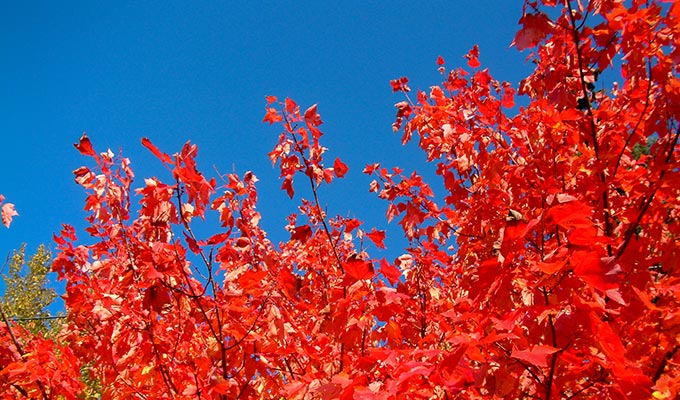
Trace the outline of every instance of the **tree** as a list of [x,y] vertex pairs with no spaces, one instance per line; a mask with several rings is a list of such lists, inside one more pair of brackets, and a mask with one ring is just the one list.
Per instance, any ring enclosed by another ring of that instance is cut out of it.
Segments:
[[[47,309],[56,297],[56,291],[48,286],[49,281],[47,275],[51,269],[51,253],[45,245],[40,245],[35,254],[25,261],[25,243],[18,251],[14,251],[5,266],[9,269],[3,276],[5,291],[0,303],[0,314],[1,318],[0,334],[5,344],[0,351],[0,364],[3,368],[0,378],[0,385],[4,392],[8,391],[26,397],[48,398],[54,396],[68,397],[68,393],[81,392],[81,398],[97,398],[88,395],[96,388],[96,382],[79,377],[73,373],[78,370],[73,369],[76,360],[64,345],[58,341],[57,336],[62,326],[60,322],[62,316],[51,316]],[[86,387],[81,387],[81,379]]]
[[7,274],[2,274],[5,286],[5,292],[2,298],[2,307],[5,313],[9,318],[17,320],[25,328],[34,334],[39,332],[46,334],[51,330],[58,329],[58,324],[52,329],[52,319],[47,309],[56,297],[56,291],[48,286],[48,274],[51,268],[51,252],[43,245],[39,246],[35,254],[26,262],[24,253],[27,245],[23,244],[18,251],[14,251],[9,260]]
[[[26,262],[25,255],[26,244],[23,244],[18,251],[14,250],[5,267],[9,269],[3,276],[5,291],[0,304],[0,314],[7,325],[12,322],[17,324],[18,331],[22,333],[23,338],[28,340],[28,345],[37,346],[42,342],[48,348],[40,348],[41,352],[49,354],[55,350],[53,341],[58,340],[57,336],[62,328],[62,315],[50,315],[49,309],[57,295],[55,289],[49,287],[48,274],[51,270],[51,253],[45,245],[40,245],[34,254]],[[101,390],[97,381],[90,378],[86,369],[79,380],[85,385],[82,389],[80,398],[97,399]],[[58,354],[52,353],[53,361],[60,361]],[[20,344],[15,349],[24,347]]]
[[[75,147],[95,165],[75,170],[76,181],[87,190],[88,233],[96,242],[81,244],[74,229],[66,225],[56,239],[58,252],[52,267],[66,283],[67,324],[59,339],[70,346],[52,353],[46,344],[15,359],[0,372],[10,393],[76,396],[83,385],[58,386],[25,366],[38,354],[76,370],[86,364],[102,386],[102,398],[531,398],[677,398],[679,390],[680,334],[678,247],[680,199],[678,154],[680,87],[678,72],[680,6],[648,1],[555,2],[527,0],[514,45],[520,50],[530,49],[535,70],[516,87],[495,80],[481,65],[476,45],[466,56],[468,67],[447,70],[441,57],[437,60],[444,82],[411,98],[407,77],[392,81],[393,89],[406,97],[398,103],[394,129],[403,131],[404,143],[416,138],[443,184],[446,195],[437,197],[424,176],[375,163],[363,170],[375,178],[369,189],[388,202],[387,220],[397,219],[410,245],[396,260],[373,259],[368,250],[383,247],[387,232],[362,227],[360,220],[326,214],[317,189],[344,176],[348,168],[340,159],[325,164],[317,105],[302,110],[293,100],[268,97],[264,122],[283,126],[270,158],[280,169],[283,190],[293,199],[301,179],[312,198],[300,200],[299,213],[288,217],[289,239],[275,246],[260,225],[254,174],[207,177],[196,168],[197,146],[188,143],[172,157],[145,139],[141,141],[173,176],[168,183],[154,176],[134,191],[130,160],[109,151],[97,152],[85,134]],[[196,219],[215,219],[220,226],[208,237],[199,237],[193,227]],[[3,351],[21,347],[18,339],[3,342]],[[515,106],[516,94],[523,96],[520,107]],[[139,211],[132,206],[136,193]]]
[[0,336],[4,344],[0,347],[0,388],[4,398],[72,398],[73,393],[86,393],[79,377],[77,360],[66,346],[59,342],[57,335],[61,326],[46,310],[56,296],[56,292],[47,286],[47,275],[51,267],[51,255],[45,246],[41,245],[33,256],[26,263],[25,256],[25,244],[8,259],[9,270],[7,274],[2,274],[5,285],[5,293],[0,304]]

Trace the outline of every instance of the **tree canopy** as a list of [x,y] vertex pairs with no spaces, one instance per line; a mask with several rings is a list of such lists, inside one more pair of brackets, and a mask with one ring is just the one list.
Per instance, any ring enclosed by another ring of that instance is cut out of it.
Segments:
[[[318,106],[301,107],[291,98],[266,97],[264,121],[281,130],[269,157],[279,169],[283,191],[300,206],[288,219],[289,239],[273,244],[261,226],[255,174],[209,176],[197,169],[198,146],[189,142],[172,156],[145,138],[141,142],[173,177],[167,181],[152,176],[136,187],[130,161],[121,154],[98,150],[86,134],[74,145],[89,163],[73,172],[86,193],[87,229],[80,233],[67,224],[55,238],[57,249],[52,268],[64,282],[67,318],[57,340],[46,339],[6,320],[0,326],[0,387],[9,398],[75,398],[84,390],[81,368],[101,385],[101,398],[219,398],[382,399],[407,398],[674,399],[680,391],[679,236],[680,190],[678,152],[680,101],[679,63],[680,5],[676,2],[603,0],[587,2],[527,1],[513,45],[526,51],[535,70],[517,85],[495,80],[479,61],[480,48],[471,48],[464,67],[449,67],[441,56],[436,61],[442,83],[413,93],[405,76],[390,82],[399,96],[393,129],[402,133],[402,142],[415,141],[437,171],[433,178],[381,162],[363,168],[374,179],[368,189],[388,204],[386,219],[397,222],[409,244],[394,261],[370,256],[391,233],[364,226],[358,218],[338,216],[326,210],[318,189],[343,177],[351,167],[338,158],[326,161]],[[438,179],[445,191],[437,195],[431,186]],[[300,188],[305,186],[310,198],[300,198]]]
[[46,335],[50,331],[51,323],[51,316],[47,308],[57,296],[55,289],[50,287],[47,275],[51,268],[51,254],[45,245],[40,245],[34,254],[26,261],[26,245],[24,244],[17,250],[13,252],[6,265],[8,271],[2,271],[5,290],[2,300],[2,309],[8,317],[17,321],[28,330],[34,333],[41,332]]

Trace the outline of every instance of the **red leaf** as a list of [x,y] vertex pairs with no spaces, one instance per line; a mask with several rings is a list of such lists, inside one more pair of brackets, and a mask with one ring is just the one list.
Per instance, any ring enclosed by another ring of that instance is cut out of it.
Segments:
[[445,59],[444,61],[443,57],[439,56],[437,58],[437,65],[441,66],[445,64]]
[[626,306],[628,305],[624,299],[623,298],[619,289],[617,288],[613,288],[615,289],[609,289],[605,291],[605,293],[609,298],[622,305],[622,306]]
[[258,271],[252,270],[248,270],[242,275],[238,279],[239,284],[245,289],[252,289],[257,287],[262,284],[263,280],[267,274],[267,270]]
[[512,349],[511,357],[519,359],[528,362],[533,365],[543,368],[547,368],[548,363],[548,356],[560,350],[551,346],[541,345],[536,345],[530,350],[520,350]]
[[317,112],[317,104],[314,104],[307,109],[304,114],[305,121],[310,125],[315,127],[321,125],[322,121],[319,114]]
[[339,158],[336,158],[335,162],[334,163],[333,170],[336,177],[341,178],[348,172],[348,168],[346,164],[342,162]]
[[379,163],[375,163],[373,164],[367,164],[362,172],[365,174],[371,174],[376,170],[380,168],[380,164]]
[[581,278],[587,285],[604,293],[617,287],[617,283],[620,279],[621,268],[616,261],[615,257],[610,257],[600,258],[594,251],[574,251],[569,260],[575,274]]
[[501,104],[503,107],[510,108],[514,107],[515,105],[514,97],[515,93],[515,89],[511,87],[510,86],[509,84],[505,85],[504,83],[504,88],[503,95],[501,100]]
[[403,91],[404,92],[409,92],[410,90],[409,86],[408,85],[408,78],[406,77],[400,77],[400,78],[393,80],[389,81],[392,87],[393,92]]
[[563,260],[558,260],[554,262],[541,262],[539,261],[536,265],[537,268],[543,272],[547,274],[552,274],[562,269],[566,263],[566,260],[561,259]]
[[229,232],[225,232],[225,233],[216,234],[207,239],[207,244],[210,245],[215,245],[221,243],[222,243],[227,240],[229,236]]
[[79,150],[81,154],[89,156],[96,156],[96,154],[90,141],[87,135],[88,134],[83,133],[83,134],[79,140],[79,143],[73,145]]
[[357,280],[365,279],[370,278],[373,274],[373,267],[371,262],[357,258],[350,258],[345,264],[344,269],[347,275]]
[[142,137],[142,144],[148,149],[160,160],[164,163],[172,163],[172,161],[171,157],[167,154],[163,153],[154,145],[151,142],[148,138],[144,137],[143,139]]
[[292,99],[288,98],[286,98],[285,101],[285,106],[286,112],[290,113],[294,113],[296,109],[297,105],[296,104]]
[[431,373],[433,368],[425,363],[423,362],[410,361],[404,365],[405,372],[398,375],[397,384],[401,384],[408,380],[412,377],[418,375],[424,377],[428,377]]
[[161,285],[157,283],[146,289],[143,300],[143,306],[145,309],[149,309],[159,313],[162,311],[163,307],[171,301],[171,297],[166,288]]
[[285,189],[289,197],[292,198],[294,194],[294,190],[292,184],[292,178],[285,178],[282,184],[281,189]]
[[569,108],[571,109],[567,109],[560,112],[560,120],[565,121],[572,121],[580,119],[582,117],[582,113],[578,111],[578,110],[574,108]]
[[[6,203],[2,205],[1,216],[2,224],[9,228],[11,223],[14,216],[18,216],[18,214],[13,203]],[[4,198],[0,194],[0,204]]]
[[600,345],[603,352],[609,359],[613,363],[618,363],[621,365],[626,365],[625,358],[626,350],[619,336],[614,332],[609,324],[602,321],[594,312],[590,312],[590,321],[594,335],[594,337]]
[[513,221],[508,223],[505,229],[503,238],[504,242],[511,242],[515,241],[524,237],[527,231],[527,224],[522,222]]
[[228,390],[231,388],[231,384],[227,381],[220,377],[216,378],[216,379],[214,383],[212,383],[211,387],[214,393],[221,394],[228,394]]
[[479,55],[479,49],[478,45],[474,45],[473,47],[465,57],[468,61],[468,65],[472,68],[476,68],[480,66],[481,65],[478,59]]
[[386,261],[384,258],[380,262],[380,272],[389,280],[390,284],[394,285],[399,282],[402,276],[400,269]]
[[189,248],[193,253],[198,254],[199,254],[201,250],[196,240],[194,239],[185,232],[184,233],[185,239]]
[[547,214],[558,225],[566,229],[581,228],[589,228],[593,227],[593,223],[590,219],[592,213],[592,209],[579,201],[568,201],[570,202],[559,203],[551,208],[550,209]]
[[263,119],[263,122],[267,122],[271,125],[274,123],[282,121],[282,117],[277,111],[274,107],[267,107],[266,109],[266,113]]
[[303,226],[298,226],[294,228],[292,233],[291,236],[291,240],[295,240],[304,243],[308,241],[312,234],[312,232],[311,228],[307,225],[301,225]]
[[346,234],[351,232],[362,224],[362,222],[356,219],[350,219],[345,221],[345,230]]
[[378,231],[374,227],[370,233],[366,233],[366,235],[378,248],[385,249],[384,241],[385,237],[385,231]]
[[542,15],[533,14],[529,13],[520,18],[519,23],[522,24],[522,28],[516,33],[515,37],[510,46],[515,46],[521,51],[525,49],[536,45],[547,35],[549,30],[551,30],[551,23],[548,18]]
[[271,96],[266,96],[266,100],[268,104],[269,104],[273,103],[277,101],[277,97],[275,96],[273,96],[269,95]]
[[2,369],[2,374],[7,375],[8,378],[11,379],[18,375],[22,374],[26,372],[28,368],[28,363],[22,360],[23,361],[19,361],[11,363]]

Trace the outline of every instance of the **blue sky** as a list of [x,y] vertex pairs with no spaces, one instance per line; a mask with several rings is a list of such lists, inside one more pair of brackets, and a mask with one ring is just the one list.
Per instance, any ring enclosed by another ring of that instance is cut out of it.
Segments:
[[522,1],[318,2],[119,1],[115,2],[71,1],[0,1],[0,191],[20,212],[10,229],[0,228],[0,258],[26,241],[30,253],[41,243],[51,244],[52,235],[65,222],[83,229],[83,192],[73,181],[72,170],[89,162],[71,146],[87,131],[97,151],[121,149],[130,158],[139,183],[147,176],[167,177],[158,161],[139,143],[144,135],[159,147],[172,155],[188,139],[199,146],[199,164],[207,174],[252,170],[260,179],[260,206],[264,225],[275,240],[285,237],[284,218],[297,204],[280,191],[277,171],[266,156],[275,144],[280,129],[262,123],[266,94],[293,98],[304,108],[316,102],[324,123],[322,143],[329,148],[328,162],[339,156],[351,168],[347,177],[319,193],[331,214],[351,215],[387,231],[389,252],[397,255],[400,233],[395,222],[388,226],[383,216],[387,205],[367,191],[370,178],[360,173],[365,164],[377,162],[423,171],[424,156],[413,146],[401,147],[399,134],[393,134],[394,104],[403,98],[391,92],[389,80],[405,75],[411,79],[411,89],[425,89],[442,81],[436,65],[437,56],[444,56],[448,69],[466,64],[463,56],[475,43],[480,46],[482,67],[488,67],[496,79],[517,83],[529,70],[524,55],[509,47],[522,11]]

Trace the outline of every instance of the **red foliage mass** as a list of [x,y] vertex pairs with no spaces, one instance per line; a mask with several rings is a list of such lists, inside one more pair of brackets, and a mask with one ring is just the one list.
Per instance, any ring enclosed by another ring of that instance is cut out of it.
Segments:
[[[136,192],[142,208],[137,216],[130,215],[132,173],[127,160],[107,152],[97,154],[86,135],[75,146],[96,165],[76,170],[76,181],[87,191],[88,233],[100,241],[83,245],[68,225],[56,239],[58,254],[53,268],[66,283],[67,322],[57,342],[30,335],[5,319],[0,325],[0,386],[5,398],[77,396],[84,387],[78,371],[83,368],[102,385],[102,398],[361,398],[537,398],[674,399],[680,393],[680,226],[680,170],[678,148],[680,106],[678,5],[663,6],[654,1],[625,3],[611,0],[577,3],[527,0],[514,45],[529,50],[536,69],[514,89],[510,83],[496,81],[481,65],[476,45],[466,56],[472,70],[444,70],[442,57],[437,62],[445,82],[398,103],[395,129],[403,129],[405,143],[415,136],[446,188],[445,196],[436,196],[422,176],[372,164],[363,171],[375,178],[369,189],[389,203],[387,219],[397,218],[410,246],[393,262],[371,258],[362,240],[365,235],[375,247],[384,248],[385,231],[363,232],[357,219],[329,217],[316,196],[318,187],[348,173],[341,159],[326,167],[316,104],[301,114],[295,101],[268,96],[264,121],[283,127],[270,159],[279,166],[284,190],[293,198],[295,177],[311,188],[313,200],[301,200],[301,214],[289,217],[290,239],[275,246],[260,227],[254,174],[231,175],[221,188],[196,169],[197,147],[188,143],[173,157],[162,152],[147,139],[141,141],[173,174],[173,183],[149,179]],[[192,231],[192,217],[205,217],[208,209],[219,211],[216,232],[205,239]],[[592,84],[606,73],[619,74],[622,82],[600,91]],[[407,77],[391,81],[393,91],[407,94]],[[515,109],[515,94],[523,96],[522,107]]]

